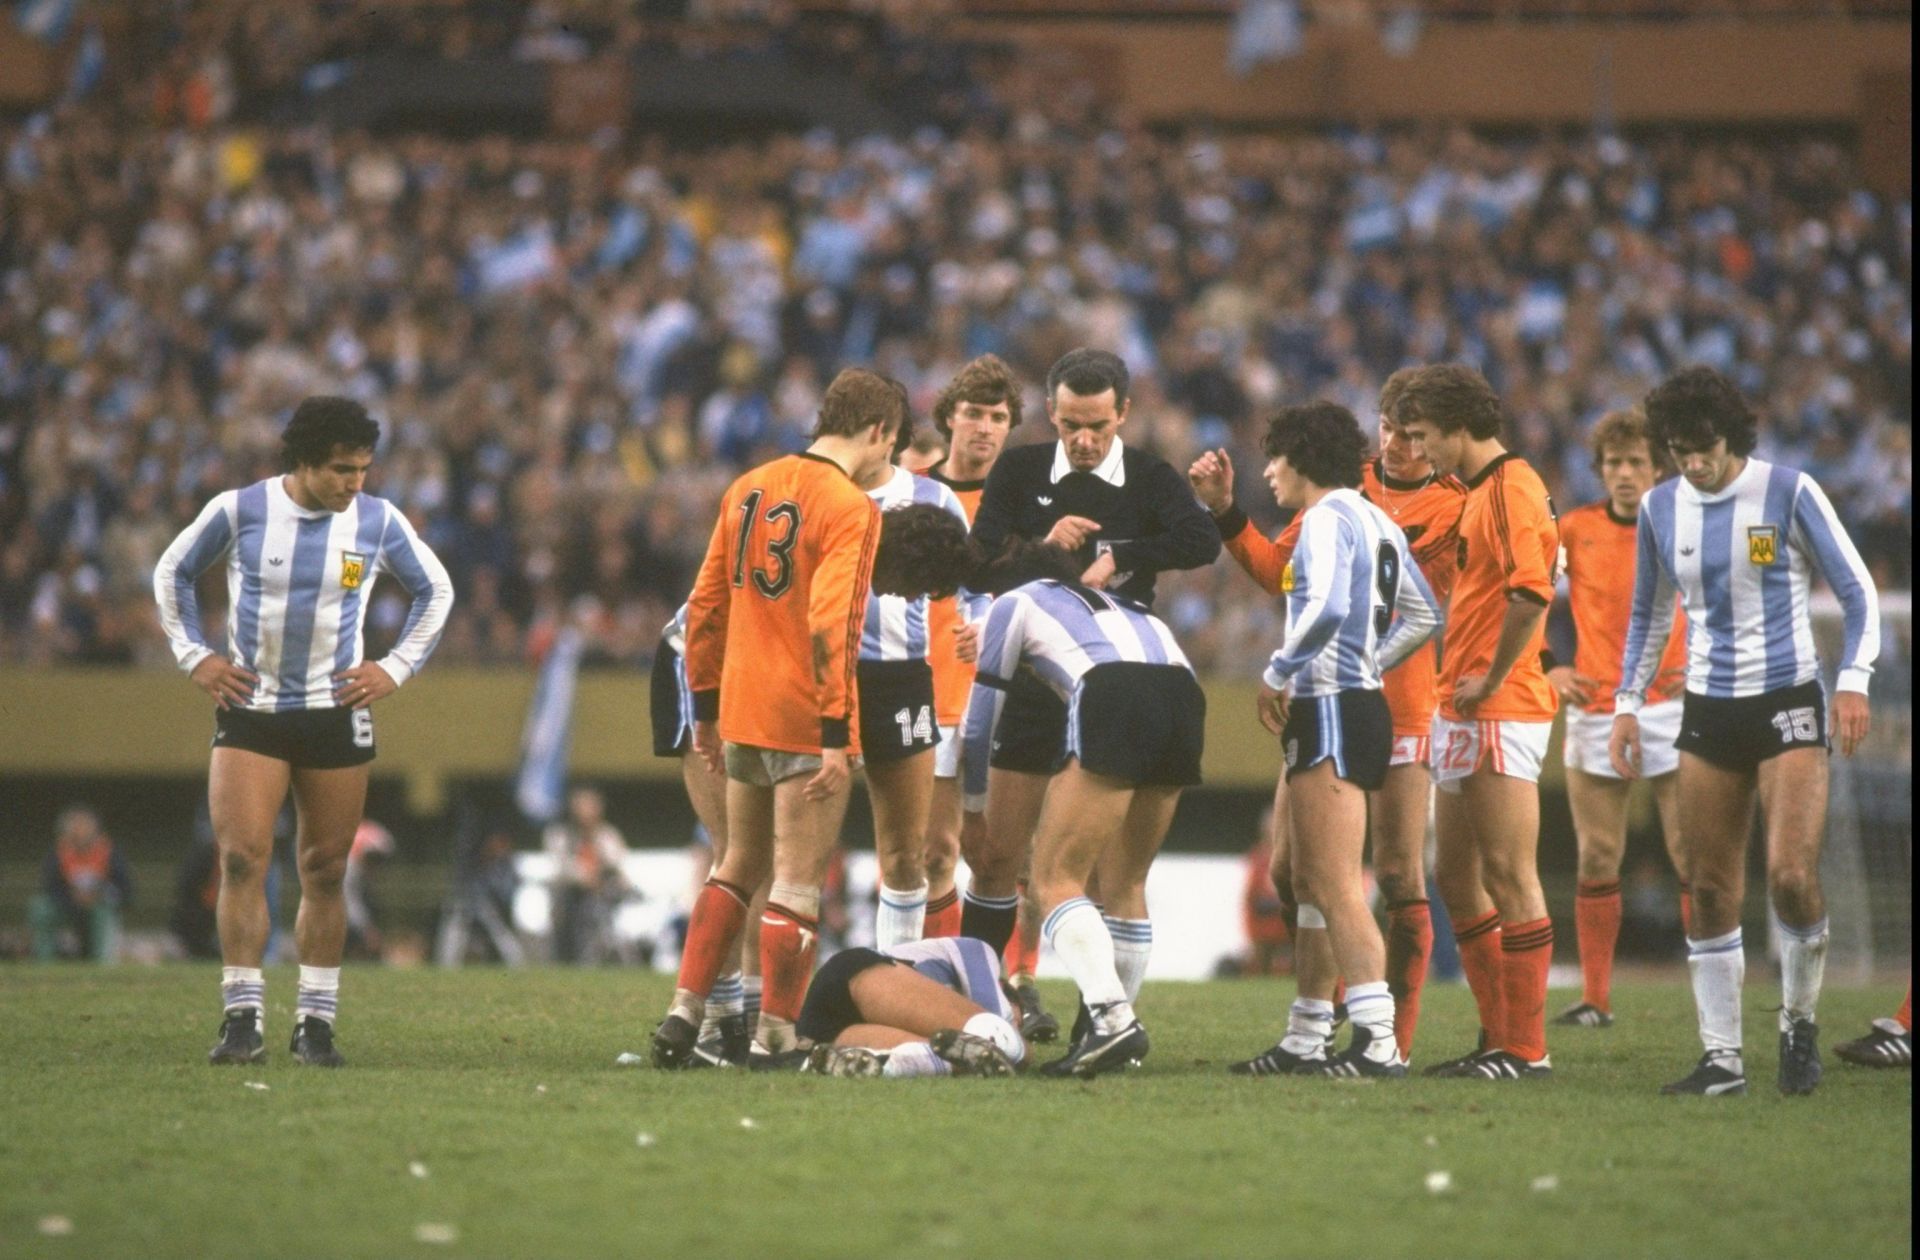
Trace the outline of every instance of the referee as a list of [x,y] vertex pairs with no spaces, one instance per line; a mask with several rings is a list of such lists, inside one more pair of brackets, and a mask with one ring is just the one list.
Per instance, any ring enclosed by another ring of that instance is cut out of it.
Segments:
[[[1221,551],[1220,534],[1182,476],[1158,456],[1125,447],[1118,435],[1129,414],[1129,372],[1122,359],[1106,351],[1078,347],[1060,358],[1048,372],[1045,401],[1059,441],[1006,450],[988,475],[972,535],[989,556],[1013,539],[1045,540],[1068,548],[1085,565],[1082,583],[1150,608],[1158,572],[1210,566]],[[1023,673],[1008,695],[992,750],[985,835],[966,856],[973,878],[965,897],[961,931],[1003,951],[1015,927],[1018,884],[1049,781],[1065,762],[1066,707],[1054,693]]]

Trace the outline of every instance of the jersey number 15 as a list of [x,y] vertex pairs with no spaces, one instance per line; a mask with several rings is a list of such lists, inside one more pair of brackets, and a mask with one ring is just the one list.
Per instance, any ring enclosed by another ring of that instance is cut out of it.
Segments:
[[755,588],[768,599],[779,599],[791,587],[793,576],[793,552],[799,541],[802,518],[798,504],[788,499],[767,508],[763,518],[758,513],[763,491],[754,490],[745,497],[740,506],[741,519],[731,583],[736,587],[744,586],[747,575],[747,556],[757,520],[764,519],[771,532],[766,544],[770,567],[754,567],[751,576]]

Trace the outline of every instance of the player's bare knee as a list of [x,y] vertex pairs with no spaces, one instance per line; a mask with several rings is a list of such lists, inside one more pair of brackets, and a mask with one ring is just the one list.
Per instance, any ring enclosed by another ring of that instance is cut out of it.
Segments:
[[1601,882],[1617,879],[1620,873],[1622,854],[1617,850],[1600,846],[1582,847],[1578,861],[1578,879],[1587,882]]
[[1398,860],[1382,860],[1376,857],[1375,876],[1382,894],[1389,903],[1423,899],[1426,897],[1424,871],[1419,865]]
[[912,850],[910,846],[902,846],[894,851],[878,854],[878,860],[882,881],[889,887],[899,889],[911,889],[926,881],[927,868],[922,855]]
[[264,882],[266,863],[262,856],[246,850],[222,845],[220,852],[220,860],[223,883],[231,887],[250,887]]
[[1818,917],[1817,907],[1821,901],[1821,888],[1817,867],[1810,863],[1794,862],[1780,863],[1776,862],[1767,873],[1770,900],[1783,916],[1793,921],[1808,922]]
[[342,886],[347,867],[347,856],[345,852],[334,854],[305,853],[300,856],[298,866],[302,895],[319,895],[337,894]]

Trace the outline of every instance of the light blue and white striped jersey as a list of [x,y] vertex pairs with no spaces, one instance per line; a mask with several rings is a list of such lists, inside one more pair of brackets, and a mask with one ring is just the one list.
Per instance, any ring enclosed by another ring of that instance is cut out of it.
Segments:
[[1397,665],[1432,636],[1442,620],[1438,604],[1397,524],[1356,490],[1338,487],[1303,513],[1298,543],[1281,580],[1288,597],[1288,630],[1282,646],[1272,657],[1262,681],[1277,691],[1293,682],[1296,697],[1331,696],[1346,690],[1380,690],[1383,672]]
[[[858,658],[864,661],[890,661],[925,660],[928,654],[928,599],[871,593]],[[868,493],[883,511],[916,504],[941,506],[967,525],[968,519],[963,505],[950,487],[934,479],[915,474],[896,466],[889,480]]]
[[1671,478],[1647,493],[1639,515],[1633,600],[1615,712],[1638,713],[1671,628],[1676,589],[1687,611],[1688,692],[1718,698],[1751,696],[1816,680],[1820,670],[1809,611],[1810,573],[1815,567],[1833,589],[1844,611],[1844,646],[1837,679],[1837,690],[1865,693],[1879,646],[1879,609],[1874,582],[1823,492],[1806,473],[1749,457],[1744,469],[1719,493],[1703,494],[1683,478]]
[[982,630],[975,684],[966,713],[963,740],[963,792],[972,806],[984,800],[991,743],[1008,687],[1024,663],[1055,693],[1070,702],[1085,675],[1098,664],[1127,662],[1192,668],[1167,625],[1137,605],[1088,587],[1044,580],[1022,585],[993,600]]
[[228,561],[228,658],[259,676],[249,707],[262,712],[335,707],[333,676],[361,662],[369,593],[378,572],[391,572],[412,595],[412,604],[399,640],[379,665],[400,685],[423,666],[436,644],[453,603],[453,587],[444,567],[395,506],[363,493],[343,512],[301,509],[276,476],[239,490],[219,493],[167,549],[155,567],[154,586],[161,622],[181,669],[190,671],[212,653],[202,630],[194,581],[223,557]]

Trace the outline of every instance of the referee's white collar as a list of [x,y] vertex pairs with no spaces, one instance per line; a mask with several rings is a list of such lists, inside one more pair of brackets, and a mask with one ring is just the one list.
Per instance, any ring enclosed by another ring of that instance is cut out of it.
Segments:
[[[1091,474],[1116,487],[1125,486],[1125,472],[1123,458],[1123,442],[1116,436],[1106,456],[1098,466],[1091,470]],[[1055,456],[1052,464],[1050,481],[1056,484],[1069,473],[1075,471],[1068,458],[1064,441],[1056,440]]]

